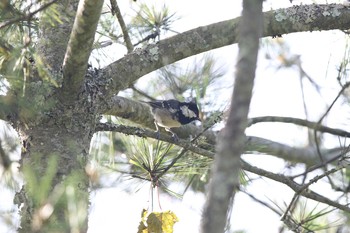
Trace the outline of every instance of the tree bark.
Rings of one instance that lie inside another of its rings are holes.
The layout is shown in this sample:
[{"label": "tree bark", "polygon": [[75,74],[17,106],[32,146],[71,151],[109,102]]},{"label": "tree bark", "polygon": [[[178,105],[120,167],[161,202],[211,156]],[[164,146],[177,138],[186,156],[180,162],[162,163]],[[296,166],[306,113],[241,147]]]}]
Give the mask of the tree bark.
[{"label": "tree bark", "polygon": [[207,200],[204,209],[202,219],[202,233],[213,233],[224,232],[225,224],[227,219],[230,200],[232,201],[240,183],[240,156],[243,152],[245,139],[245,129],[247,125],[247,118],[253,89],[258,50],[259,48],[259,41],[262,31],[262,0],[245,0],[243,3],[243,9],[241,21],[239,25],[239,37],[238,48],[239,46],[238,61],[236,67],[235,83],[232,96],[229,114],[225,127],[219,135],[217,146],[217,153],[214,159],[212,172],[212,176],[209,187]]},{"label": "tree bark", "polygon": [[[25,184],[21,190],[15,194],[15,202],[20,206],[21,224],[18,232],[87,232],[87,218],[89,199],[88,189],[89,185],[88,178],[85,169],[87,163],[90,143],[96,124],[99,120],[95,105],[96,97],[91,89],[87,90],[84,84],[86,79],[93,80],[95,73],[87,74],[87,60],[92,48],[86,53],[84,65],[80,61],[79,65],[84,67],[84,72],[77,73],[74,77],[78,80],[79,85],[71,85],[75,94],[62,97],[58,91],[61,86],[55,86],[39,77],[38,72],[33,71],[27,83],[24,95],[16,97],[20,104],[17,104],[17,113],[12,115],[10,119],[19,134],[22,144],[21,168],[25,175]],[[69,36],[71,32],[78,1],[61,1],[56,7],[57,13],[61,18],[61,23],[56,22],[54,26],[47,21],[48,16],[42,13],[40,20],[40,39],[37,47],[41,60],[46,64],[52,78],[62,77],[60,72],[67,46]],[[96,28],[83,37],[89,41],[87,47],[91,47]],[[78,40],[80,36],[75,36],[71,41],[72,46],[85,46],[84,42]],[[67,56],[66,62],[71,65],[77,60],[72,56]],[[99,17],[92,17],[96,26]],[[100,15],[100,11],[87,13]],[[80,22],[79,15],[76,20]],[[67,79],[68,74],[62,78]],[[80,52],[74,55],[79,56]]]}]

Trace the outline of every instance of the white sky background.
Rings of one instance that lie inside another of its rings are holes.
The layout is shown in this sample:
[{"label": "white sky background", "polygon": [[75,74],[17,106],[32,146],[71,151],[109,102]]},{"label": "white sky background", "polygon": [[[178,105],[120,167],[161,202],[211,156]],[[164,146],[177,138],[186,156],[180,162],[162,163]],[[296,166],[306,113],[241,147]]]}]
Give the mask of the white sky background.
[{"label": "white sky background", "polygon": [[[335,67],[342,58],[345,40],[343,34],[337,31],[330,32],[296,33],[288,35],[283,35],[293,53],[301,55],[302,65],[308,74],[324,87],[333,88],[333,91],[325,93],[320,97],[311,89],[306,92],[309,106],[313,106],[313,111],[309,112],[311,120],[316,120],[325,109],[325,103],[330,103],[336,95],[339,89],[335,81]],[[276,70],[264,57],[265,53],[261,52],[250,113],[250,117],[267,115],[304,117],[299,81],[299,73],[295,68]],[[140,190],[129,193],[124,191],[129,182],[125,181],[122,187],[101,189],[91,194],[92,204],[90,210],[89,233],[113,233],[117,232],[128,233],[135,233],[140,219],[142,208],[147,208],[149,196],[149,185],[144,185]],[[241,1],[218,0],[214,1],[183,0],[165,1],[171,10],[182,17],[172,28],[176,31],[183,32],[201,26],[237,17],[241,12]],[[262,232],[277,233],[280,225],[279,217],[271,211],[252,201],[246,195],[239,193],[236,197],[232,217],[232,230],[244,230],[249,233]],[[175,224],[175,232],[197,232],[201,216],[202,206],[205,199],[203,194],[195,194],[188,191],[182,200],[174,199],[165,195],[161,196],[162,211],[171,210],[179,217],[179,222]],[[248,129],[246,134],[258,136],[293,145],[301,146],[305,142],[306,134],[298,128],[285,124],[259,124]],[[289,189],[269,180],[265,179],[256,182],[247,189],[261,198],[267,197],[279,203],[289,202],[293,193]],[[237,46],[233,45],[210,52],[219,60],[218,65],[223,65],[227,71],[225,78],[228,86],[232,86],[236,55],[237,57]],[[244,158],[258,166],[276,172],[289,172],[284,170],[285,165],[282,160],[267,156],[246,155]],[[350,117],[350,111],[337,108],[337,113],[327,118],[327,122],[331,122],[330,127],[338,127],[350,131],[349,124],[343,122]],[[269,0],[264,3],[265,11],[272,8],[289,7],[293,5],[288,0]],[[126,50],[116,47],[112,54],[107,55],[113,61],[123,56]],[[126,12],[133,5],[133,1],[119,1],[122,12]],[[231,95],[231,88],[219,95],[219,101],[227,102]],[[3,192],[0,196],[0,208],[13,199],[7,199]],[[314,1],[293,1],[293,4],[308,4]],[[318,1],[318,3],[338,3],[341,1]],[[191,58],[184,61],[186,65],[191,62]],[[159,0],[145,2],[159,2]],[[0,232],[3,232],[0,225]],[[323,182],[319,182],[321,187]]]}]

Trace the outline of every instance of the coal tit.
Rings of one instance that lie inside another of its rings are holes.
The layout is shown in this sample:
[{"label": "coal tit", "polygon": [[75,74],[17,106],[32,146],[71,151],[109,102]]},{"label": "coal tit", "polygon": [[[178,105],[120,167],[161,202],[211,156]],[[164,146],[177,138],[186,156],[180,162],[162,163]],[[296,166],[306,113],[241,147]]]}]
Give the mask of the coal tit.
[{"label": "coal tit", "polygon": [[151,111],[154,118],[154,122],[157,130],[157,135],[159,138],[159,130],[158,126],[164,127],[166,131],[172,133],[173,140],[178,140],[177,135],[171,131],[171,128],[179,127],[182,125],[184,125],[196,120],[200,120],[199,115],[199,111],[196,103],[192,102],[182,102],[172,99],[169,100],[144,102],[151,106]]}]

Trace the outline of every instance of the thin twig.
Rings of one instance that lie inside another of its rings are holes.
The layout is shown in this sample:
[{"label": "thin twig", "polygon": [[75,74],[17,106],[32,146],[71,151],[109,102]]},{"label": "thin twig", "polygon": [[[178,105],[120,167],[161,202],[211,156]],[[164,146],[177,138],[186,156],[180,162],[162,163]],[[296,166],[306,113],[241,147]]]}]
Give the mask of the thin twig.
[{"label": "thin twig", "polygon": [[[320,125],[323,120],[327,115],[333,107],[336,102],[340,97],[345,90],[347,88],[350,86],[350,82],[347,82],[342,88],[336,97],[326,111],[321,117],[317,123]],[[317,129],[314,129],[314,138],[316,146],[316,150],[322,164],[324,164],[324,168],[326,172],[327,170],[327,164],[325,163],[324,162],[320,147],[319,142],[317,136]],[[328,179],[331,185],[334,186],[334,185],[331,179],[327,176]]]},{"label": "thin twig", "polygon": [[303,173],[292,176],[289,177],[292,179],[294,179],[300,176],[302,176],[313,171],[322,167],[324,167],[325,164],[328,164],[333,162],[339,159],[349,152],[350,150],[350,145],[349,145],[346,150],[343,151],[343,152],[336,156],[330,159],[329,159],[323,163],[318,164],[310,167],[306,169]]},{"label": "thin twig", "polygon": [[261,200],[257,198],[253,195],[244,190],[240,190],[240,191],[248,196],[255,201],[264,206],[270,209],[271,210],[279,216],[281,215],[281,212],[280,212],[275,208],[268,203]]},{"label": "thin twig", "polygon": [[290,204],[284,213],[284,214],[281,219],[283,221],[284,221],[292,205],[295,201],[300,195],[300,194],[308,189],[311,184],[315,183],[321,179],[325,177],[327,177],[331,174],[334,173],[347,166],[348,165],[343,166],[345,165],[334,168],[325,172],[324,174],[317,176],[316,176],[307,183],[301,186],[301,188],[296,192],[295,193],[291,202],[290,203]]},{"label": "thin twig", "polygon": [[131,53],[134,49],[134,47],[132,43],[125,23],[118,5],[116,0],[110,0],[111,5],[112,9],[111,8],[113,16],[115,14],[118,20],[120,26],[123,33],[124,40],[127,48],[128,53]]},{"label": "thin twig", "polygon": [[[311,190],[306,190],[305,191],[304,186],[300,185],[286,176],[280,174],[276,174],[266,170],[251,165],[243,160],[241,160],[242,168],[243,169],[252,173],[263,176],[278,182],[286,185],[296,192],[299,192],[301,196],[303,196],[310,199],[335,207],[346,212],[350,212],[349,204],[343,205],[330,199],[319,194]],[[333,172],[335,171],[331,170],[329,171]],[[329,175],[327,174],[329,173],[325,174],[323,175]]]},{"label": "thin twig", "polygon": [[248,121],[248,126],[250,126],[257,123],[266,122],[271,122],[290,123],[302,126],[319,131],[320,132],[327,133],[338,136],[350,138],[350,132],[340,129],[332,128],[325,126],[322,125],[318,122],[314,122],[298,118],[289,117],[269,116],[262,116],[264,117],[260,117],[250,118]]},{"label": "thin twig", "polygon": [[135,85],[132,85],[130,88],[142,96],[147,98],[148,99],[152,101],[153,101],[157,100],[146,93],[135,87]]}]

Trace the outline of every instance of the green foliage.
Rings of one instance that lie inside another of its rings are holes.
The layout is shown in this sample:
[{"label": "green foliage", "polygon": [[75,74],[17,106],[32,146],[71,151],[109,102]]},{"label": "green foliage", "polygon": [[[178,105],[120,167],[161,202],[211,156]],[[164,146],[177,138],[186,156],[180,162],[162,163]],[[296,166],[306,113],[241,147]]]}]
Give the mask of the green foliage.
[{"label": "green foliage", "polygon": [[77,232],[85,223],[87,214],[88,204],[87,202],[89,193],[83,192],[77,187],[77,183],[81,186],[87,185],[87,178],[84,172],[80,171],[74,171],[62,179],[57,173],[58,166],[62,166],[62,164],[59,165],[59,156],[53,154],[48,156],[38,155],[34,155],[34,162],[31,164],[25,164],[23,168],[23,173],[25,178],[26,194],[32,200],[30,208],[33,214],[32,229],[38,232],[67,232],[67,228],[72,232]]},{"label": "green foliage", "polygon": [[[26,182],[28,194],[32,199],[35,206],[39,206],[43,204],[47,199],[49,195],[52,190],[52,185],[54,177],[55,179],[58,163],[58,157],[54,155],[48,156],[47,161],[47,165],[45,166],[41,163],[43,162],[42,156],[38,155],[34,155],[36,162],[36,167],[28,164],[23,167],[23,173],[26,178]],[[37,166],[46,167],[48,168],[44,171],[38,172],[38,168]],[[40,192],[37,191],[40,190]]]},{"label": "green foliage", "polygon": [[332,223],[330,223],[326,216],[331,212],[335,210],[329,207],[322,208],[322,209],[318,208],[318,205],[315,205],[313,209],[309,210],[308,209],[309,206],[306,201],[303,201],[298,204],[294,214],[293,215],[293,221],[302,229],[301,232],[317,232],[330,228],[330,227]]},{"label": "green foliage", "polygon": [[[160,77],[157,80],[157,87],[164,87],[160,90],[164,92],[166,91],[170,92],[175,98],[182,99],[186,96],[195,97],[199,99],[204,99],[207,95],[208,88],[217,83],[224,74],[221,68],[216,68],[215,58],[209,54],[205,54],[198,62],[196,59],[184,70],[175,64],[164,67],[159,72]],[[165,94],[163,93],[155,93],[158,94]]]},{"label": "green foliage", "polygon": [[168,7],[164,5],[159,9],[154,5],[150,7],[142,2],[139,6],[139,9],[136,15],[132,20],[130,27],[132,29],[136,29],[137,33],[141,35],[141,38],[144,38],[148,36],[153,35],[153,39],[157,38],[160,39],[160,34],[168,31],[172,31],[171,26],[175,21],[179,19],[179,17],[175,16],[175,13],[171,13]]},{"label": "green foliage", "polygon": [[113,41],[113,42],[117,42],[121,43],[123,42],[118,40],[122,38],[123,38],[119,30],[118,23],[116,20],[115,16],[113,16],[109,14],[103,14],[105,15],[101,15],[100,23],[98,26],[97,32],[99,35],[105,37],[103,38],[104,40],[107,38]]},{"label": "green foliage", "polygon": [[[11,1],[0,4],[0,22],[5,22],[1,24],[0,33],[0,91],[7,94],[6,99],[0,103],[3,110],[10,111],[17,116],[26,122],[32,121],[39,112],[44,112],[53,105],[52,101],[48,101],[48,97],[53,95],[53,88],[59,86],[58,77],[52,76],[36,51],[36,44],[38,41],[38,29],[39,31],[38,18],[32,12],[38,8],[42,2]],[[46,23],[53,25],[61,22],[59,16],[57,9],[57,5],[53,4],[41,11],[41,15]]]},{"label": "green foliage", "polygon": [[[40,19],[40,23],[43,23],[48,24],[52,27],[56,26],[56,25],[64,23],[63,22],[63,20],[66,20],[60,13],[59,7],[66,7],[64,6],[60,6],[59,4],[53,3],[55,4],[51,4],[50,7],[48,7],[42,10],[41,12]],[[48,0],[47,2],[46,0],[46,4],[49,4]]]},{"label": "green foliage", "polygon": [[180,153],[179,148],[171,144],[158,141],[140,139],[136,137],[129,137],[124,140],[127,150],[126,155],[131,165],[129,173],[132,177],[145,181],[148,181],[152,183],[153,187],[157,186],[168,193],[175,196],[179,197],[181,196],[168,187],[172,182],[178,182],[185,185],[182,194],[190,187],[194,188],[198,191],[204,191],[204,185],[208,182],[207,178],[209,167],[211,160],[205,157],[188,152],[183,156],[179,157]]},{"label": "green foliage", "polygon": [[128,153],[127,154],[129,161],[133,166],[131,172],[132,176],[145,180],[151,181],[154,186],[159,186],[158,181],[160,181],[160,176],[162,173],[169,165],[176,154],[176,151],[173,144],[165,143],[158,140],[155,144],[144,139],[140,139],[136,137],[129,138],[124,140],[124,144],[126,145]]}]

